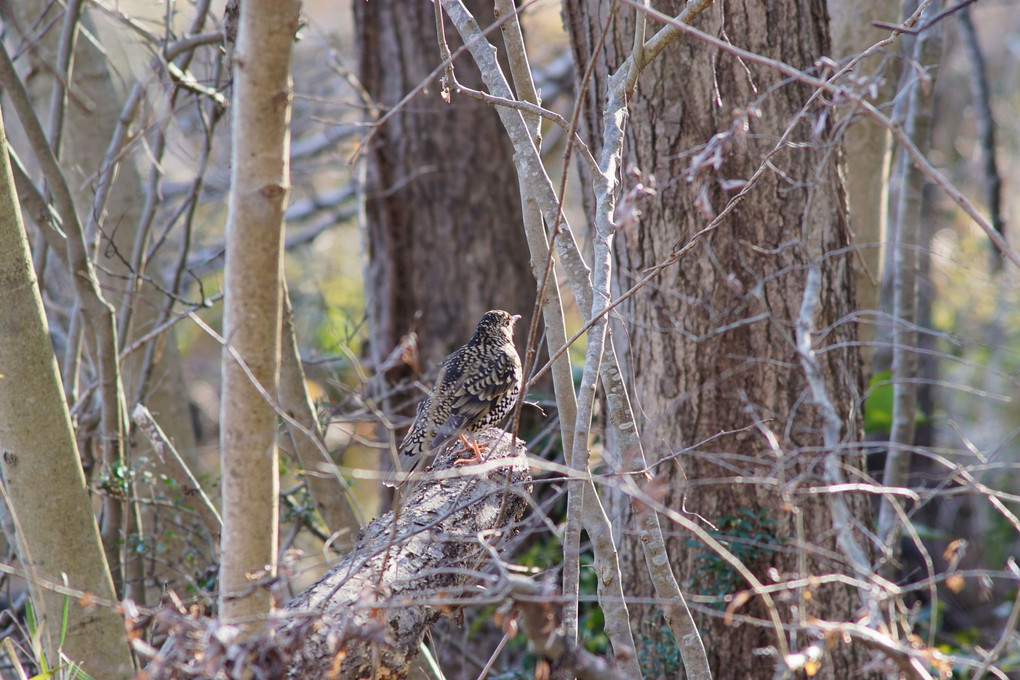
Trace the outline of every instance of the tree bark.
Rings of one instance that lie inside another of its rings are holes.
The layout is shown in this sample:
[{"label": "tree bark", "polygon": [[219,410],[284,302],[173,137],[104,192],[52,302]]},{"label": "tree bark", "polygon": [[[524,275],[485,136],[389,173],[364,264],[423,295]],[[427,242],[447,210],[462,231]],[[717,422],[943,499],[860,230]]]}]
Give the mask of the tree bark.
[{"label": "tree bark", "polygon": [[[43,648],[51,667],[60,666],[60,651],[94,677],[130,678],[134,670],[119,615],[106,606],[87,612],[79,597],[63,595],[52,588],[65,585],[69,588],[90,593],[109,602],[116,597],[91,504],[53,350],[8,159],[6,134],[0,122],[0,228],[0,355],[0,466],[8,509],[16,523],[19,559],[25,568],[34,608],[42,630]],[[61,648],[60,633],[65,599],[69,604],[66,636]]]},{"label": "tree bark", "polygon": [[356,549],[314,585],[286,606],[297,625],[310,614],[322,625],[304,638],[302,647],[291,664],[289,678],[302,680],[322,677],[339,659],[342,678],[404,677],[427,629],[453,608],[471,600],[479,582],[497,584],[499,575],[487,574],[493,551],[511,535],[527,509],[531,475],[523,443],[494,428],[472,437],[490,448],[484,455],[484,471],[455,467],[459,441],[441,451],[423,482],[417,484],[408,495],[404,506],[368,524],[361,534]]},{"label": "tree bark", "polygon": [[282,308],[283,216],[289,190],[289,146],[291,49],[298,26],[299,1],[247,0],[242,4],[236,55],[233,124],[232,178],[226,232],[224,325],[222,361],[221,452],[223,532],[221,542],[220,615],[230,622],[267,614],[273,606],[270,592],[252,587],[248,575],[256,572],[270,578],[276,574],[279,482],[276,434],[277,414],[266,398],[276,398],[279,375]]},{"label": "tree bark", "polygon": [[[790,125],[790,142],[770,159],[775,172],[765,172],[749,195],[691,252],[618,308],[627,332],[615,334],[629,377],[651,468],[665,505],[682,513],[696,512],[720,528],[718,534],[763,581],[771,568],[784,575],[827,573],[842,567],[816,555],[837,549],[826,500],[798,493],[798,488],[818,481],[821,456],[809,452],[822,444],[822,417],[806,400],[806,385],[792,332],[803,295],[807,263],[822,264],[821,309],[815,327],[829,329],[819,353],[828,388],[852,440],[860,427],[851,405],[861,390],[859,356],[847,344],[855,338],[855,327],[838,321],[854,308],[852,273],[845,202],[837,170],[838,147],[816,123],[820,110],[816,103],[796,124],[792,123],[812,92],[764,67],[740,61],[687,37],[671,45],[644,71],[631,102],[623,164],[659,179],[660,195],[645,205],[641,222],[618,237],[614,253],[617,295],[702,229],[733,195],[719,180],[750,178]],[[698,26],[711,35],[725,34],[736,46],[807,69],[829,50],[825,2],[804,0],[770,6],[736,0],[707,13]],[[608,75],[632,53],[635,12],[628,8],[617,11],[603,48],[597,48],[609,14],[609,2],[566,2],[566,16],[579,75],[595,53],[596,64],[582,113],[583,133],[596,156]],[[716,678],[772,677],[774,668],[750,652],[775,644],[774,631],[754,625],[725,625],[720,615],[698,617]],[[666,546],[687,590],[707,596],[733,595],[748,585],[701,544],[678,529]],[[629,499],[617,495],[613,504],[628,592],[638,597],[653,595]],[[797,602],[803,611],[834,619],[850,618],[857,603],[853,593],[840,586]],[[849,678],[860,666],[854,650],[836,645],[818,677]],[[635,608],[640,631],[653,637],[661,624],[653,607]],[[766,619],[761,601],[752,599],[738,613]],[[698,162],[700,152],[718,152],[719,166]],[[863,498],[849,500],[856,513],[867,512]],[[733,475],[772,481],[734,483]],[[678,14],[681,4],[661,11]]]},{"label": "tree bark", "polygon": [[[456,95],[448,105],[442,100],[437,79],[381,124],[368,146],[365,194],[366,240],[369,259],[366,277],[373,360],[377,366],[413,327],[417,332],[421,368],[433,367],[471,335],[478,320],[488,309],[498,308],[527,315],[536,297],[526,240],[522,230],[522,211],[513,162],[513,151],[491,106]],[[381,113],[388,113],[441,63],[432,3],[398,4],[354,1],[360,59],[360,79]],[[480,76],[469,58],[455,60],[457,78],[469,87],[480,88]],[[492,1],[476,0],[468,3],[485,24],[492,21]],[[413,375],[406,367],[387,374],[393,380]],[[461,46],[455,32],[448,31],[452,51]],[[523,323],[518,330],[518,346],[522,346],[527,327]],[[489,37],[499,42],[498,31]]]}]

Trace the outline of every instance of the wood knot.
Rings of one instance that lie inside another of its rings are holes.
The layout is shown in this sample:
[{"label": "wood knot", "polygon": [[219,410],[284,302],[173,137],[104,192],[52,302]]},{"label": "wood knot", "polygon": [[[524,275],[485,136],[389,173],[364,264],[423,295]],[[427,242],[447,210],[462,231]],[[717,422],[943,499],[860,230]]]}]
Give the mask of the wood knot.
[{"label": "wood knot", "polygon": [[271,202],[279,202],[283,200],[286,195],[288,190],[285,186],[277,184],[270,184],[262,187],[260,191],[261,195],[267,200]]}]

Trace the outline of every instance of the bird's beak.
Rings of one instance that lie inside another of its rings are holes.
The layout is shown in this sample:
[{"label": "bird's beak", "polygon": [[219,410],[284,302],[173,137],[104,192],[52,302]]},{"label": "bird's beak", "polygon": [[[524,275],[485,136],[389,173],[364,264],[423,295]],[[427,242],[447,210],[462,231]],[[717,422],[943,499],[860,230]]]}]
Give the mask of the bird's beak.
[{"label": "bird's beak", "polygon": [[511,319],[513,324],[517,324],[515,323],[520,320],[523,317],[519,314],[514,314],[516,315],[512,315]]}]

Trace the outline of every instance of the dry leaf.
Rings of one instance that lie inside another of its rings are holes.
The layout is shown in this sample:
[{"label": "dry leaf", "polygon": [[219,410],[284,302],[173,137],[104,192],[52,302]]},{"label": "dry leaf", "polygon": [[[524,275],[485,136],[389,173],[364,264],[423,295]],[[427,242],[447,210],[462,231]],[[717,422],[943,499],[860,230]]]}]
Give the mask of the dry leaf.
[{"label": "dry leaf", "polygon": [[725,612],[724,619],[724,625],[732,625],[734,612],[751,599],[751,594],[747,591],[741,591],[736,594],[728,605]]},{"label": "dry leaf", "polygon": [[968,545],[968,541],[962,538],[951,541],[942,554],[947,563],[947,570],[951,571],[955,570],[965,555]]}]

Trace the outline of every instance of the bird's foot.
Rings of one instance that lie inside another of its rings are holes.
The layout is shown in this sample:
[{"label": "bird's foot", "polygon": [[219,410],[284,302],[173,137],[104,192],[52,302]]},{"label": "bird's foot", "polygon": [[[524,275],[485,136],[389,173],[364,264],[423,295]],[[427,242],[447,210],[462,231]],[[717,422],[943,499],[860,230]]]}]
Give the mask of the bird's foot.
[{"label": "bird's foot", "polygon": [[459,455],[466,453],[473,453],[473,456],[469,458],[461,458],[454,461],[455,466],[481,463],[483,461],[481,453],[488,450],[488,446],[484,446],[473,440],[469,441],[464,434],[460,434],[459,439],[464,448],[456,454]]}]

